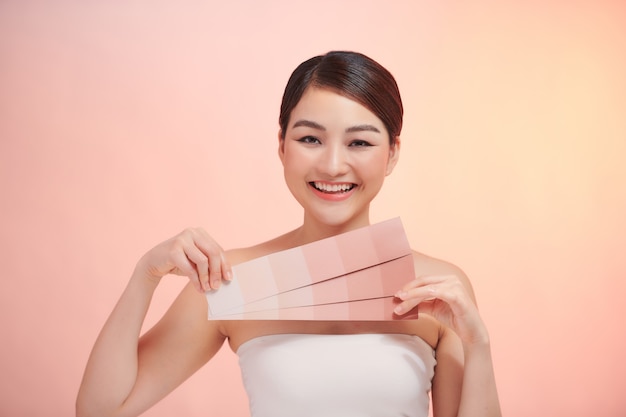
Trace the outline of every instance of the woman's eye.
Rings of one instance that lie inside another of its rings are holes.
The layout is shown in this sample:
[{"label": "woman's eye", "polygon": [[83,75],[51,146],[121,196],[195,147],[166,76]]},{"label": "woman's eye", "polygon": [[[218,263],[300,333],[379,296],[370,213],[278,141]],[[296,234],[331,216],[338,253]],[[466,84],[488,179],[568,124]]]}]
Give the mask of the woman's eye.
[{"label": "woman's eye", "polygon": [[355,140],[351,142],[349,146],[356,147],[367,147],[372,146],[371,143],[368,142],[364,140]]},{"label": "woman's eye", "polygon": [[316,137],[310,136],[306,136],[299,139],[298,140],[299,142],[307,144],[319,144],[320,142]]}]

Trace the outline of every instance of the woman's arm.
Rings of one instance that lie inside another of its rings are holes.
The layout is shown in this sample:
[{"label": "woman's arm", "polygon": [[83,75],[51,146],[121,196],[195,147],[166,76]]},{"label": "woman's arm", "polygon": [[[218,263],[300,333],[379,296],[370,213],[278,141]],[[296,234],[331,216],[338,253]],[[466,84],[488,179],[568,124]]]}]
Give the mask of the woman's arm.
[{"label": "woman's arm", "polygon": [[433,416],[438,417],[469,416],[500,417],[501,415],[489,342],[476,343],[470,346],[464,346],[458,336],[448,328],[444,328],[436,351],[437,361],[436,375],[433,379],[432,397],[433,401]]},{"label": "woman's arm", "polygon": [[436,350],[437,365],[432,388],[433,408],[434,417],[500,417],[501,413],[495,380],[488,332],[478,312],[470,282],[463,272],[454,268],[452,274],[419,276],[396,294],[403,301],[398,307],[397,314],[404,314],[419,304],[420,314],[428,314],[439,320],[442,326]]},{"label": "woman's arm", "polygon": [[[218,323],[207,320],[207,307],[205,298],[200,292],[209,287],[209,279],[216,288],[222,278],[230,278],[230,266],[225,261],[222,249],[202,230],[190,229],[152,249],[139,262],[127,286],[102,329],[89,358],[77,398],[76,407],[76,416],[135,416],[144,411],[162,398],[197,370],[217,352],[223,343],[224,337],[218,327]],[[190,281],[161,320],[140,339],[139,335],[151,300],[161,278],[168,273],[188,276]]]}]

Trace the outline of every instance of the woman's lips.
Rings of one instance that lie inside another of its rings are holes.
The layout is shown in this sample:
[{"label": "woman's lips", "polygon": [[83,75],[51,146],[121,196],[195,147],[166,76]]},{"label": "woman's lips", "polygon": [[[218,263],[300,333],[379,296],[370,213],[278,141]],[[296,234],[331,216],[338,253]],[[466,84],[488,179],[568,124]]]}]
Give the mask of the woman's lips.
[{"label": "woman's lips", "polygon": [[353,183],[339,183],[317,182],[309,182],[309,185],[315,195],[327,201],[343,201],[351,196],[357,185]]}]

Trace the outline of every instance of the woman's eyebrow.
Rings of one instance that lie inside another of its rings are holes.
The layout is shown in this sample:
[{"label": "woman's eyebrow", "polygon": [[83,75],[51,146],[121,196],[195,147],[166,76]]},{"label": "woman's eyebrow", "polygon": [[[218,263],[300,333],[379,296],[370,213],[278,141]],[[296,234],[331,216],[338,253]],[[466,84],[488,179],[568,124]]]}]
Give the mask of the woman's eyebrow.
[{"label": "woman's eyebrow", "polygon": [[296,128],[302,126],[312,128],[317,130],[326,131],[325,127],[316,122],[308,120],[299,120],[295,122],[292,128]]},{"label": "woman's eyebrow", "polygon": [[346,133],[369,131],[373,132],[380,133],[380,130],[376,127],[372,125],[368,124],[360,124],[362,125],[358,125],[350,127],[346,129]]},{"label": "woman's eyebrow", "polygon": [[[380,130],[376,127],[372,125],[368,124],[360,124],[346,128],[345,132],[348,133],[358,132],[369,131],[377,133],[380,133]],[[322,131],[326,131],[326,128],[318,123],[313,121],[302,119],[295,122],[292,128],[302,127],[307,127]]]}]

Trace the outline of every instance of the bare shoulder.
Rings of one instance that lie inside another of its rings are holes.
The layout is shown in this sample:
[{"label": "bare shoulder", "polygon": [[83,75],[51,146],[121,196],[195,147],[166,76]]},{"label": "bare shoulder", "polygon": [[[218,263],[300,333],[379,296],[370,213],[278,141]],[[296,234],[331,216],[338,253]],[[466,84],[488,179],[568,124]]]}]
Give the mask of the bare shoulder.
[{"label": "bare shoulder", "polygon": [[471,281],[462,269],[456,265],[447,261],[429,256],[425,254],[415,251],[413,251],[413,255],[415,272],[417,276],[434,275],[456,275],[459,279],[466,287],[475,304],[476,300]]}]

